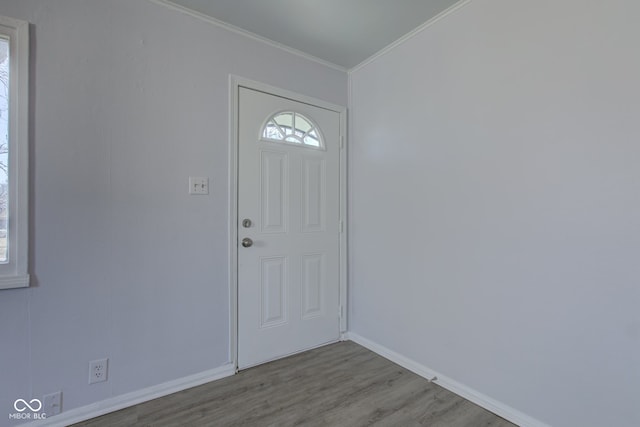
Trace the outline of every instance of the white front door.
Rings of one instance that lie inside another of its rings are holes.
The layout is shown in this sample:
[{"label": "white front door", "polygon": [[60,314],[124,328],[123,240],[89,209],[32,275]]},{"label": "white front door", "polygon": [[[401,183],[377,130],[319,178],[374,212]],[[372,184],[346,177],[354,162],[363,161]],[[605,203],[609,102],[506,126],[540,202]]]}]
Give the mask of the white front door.
[{"label": "white front door", "polygon": [[340,114],[334,111],[247,88],[239,87],[238,134],[238,368],[245,368],[338,340],[340,329]]}]

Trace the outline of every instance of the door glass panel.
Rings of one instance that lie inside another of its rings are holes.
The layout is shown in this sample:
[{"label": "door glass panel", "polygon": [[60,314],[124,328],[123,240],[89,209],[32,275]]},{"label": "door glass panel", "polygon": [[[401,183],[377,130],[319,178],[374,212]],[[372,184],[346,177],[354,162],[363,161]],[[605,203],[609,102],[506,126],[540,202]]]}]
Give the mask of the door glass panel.
[{"label": "door glass panel", "polygon": [[308,118],[298,112],[285,111],[273,115],[266,123],[262,131],[262,139],[271,142],[291,144],[316,149],[324,149],[324,145],[319,133],[317,126]]}]

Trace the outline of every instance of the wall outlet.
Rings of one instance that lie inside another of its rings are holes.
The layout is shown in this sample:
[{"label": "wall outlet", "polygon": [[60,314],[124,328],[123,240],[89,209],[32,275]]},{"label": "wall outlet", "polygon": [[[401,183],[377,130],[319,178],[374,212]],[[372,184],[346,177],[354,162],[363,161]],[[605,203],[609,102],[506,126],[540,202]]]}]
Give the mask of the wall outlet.
[{"label": "wall outlet", "polygon": [[89,384],[107,381],[108,377],[108,358],[90,361],[89,364]]},{"label": "wall outlet", "polygon": [[48,417],[58,414],[62,411],[62,391],[57,391],[57,392],[49,394],[43,396],[43,402],[41,412]]},{"label": "wall outlet", "polygon": [[206,195],[210,193],[208,187],[209,185],[209,181],[208,177],[189,177],[189,194],[196,195]]}]

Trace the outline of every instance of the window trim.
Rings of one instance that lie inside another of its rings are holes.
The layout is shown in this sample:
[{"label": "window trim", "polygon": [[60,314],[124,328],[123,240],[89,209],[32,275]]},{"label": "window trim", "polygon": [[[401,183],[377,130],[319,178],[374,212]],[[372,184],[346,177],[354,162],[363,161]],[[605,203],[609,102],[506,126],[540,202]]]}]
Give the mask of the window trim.
[{"label": "window trim", "polygon": [[8,210],[9,228],[7,232],[8,240],[8,262],[0,265],[0,289],[28,287],[30,283],[28,268],[29,196],[28,174],[29,122],[29,94],[29,23],[21,20],[0,16],[0,36],[9,40],[9,52],[10,58],[9,71],[10,75],[9,88],[9,168],[9,206]]}]

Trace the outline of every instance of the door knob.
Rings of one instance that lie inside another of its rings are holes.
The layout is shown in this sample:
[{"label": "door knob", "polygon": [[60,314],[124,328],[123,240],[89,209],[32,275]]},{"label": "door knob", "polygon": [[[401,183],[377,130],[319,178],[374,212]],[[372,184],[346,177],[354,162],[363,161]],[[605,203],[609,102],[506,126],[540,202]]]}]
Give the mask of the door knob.
[{"label": "door knob", "polygon": [[248,238],[243,238],[241,243],[243,247],[247,248],[252,246],[253,244],[253,243],[252,239]]}]

